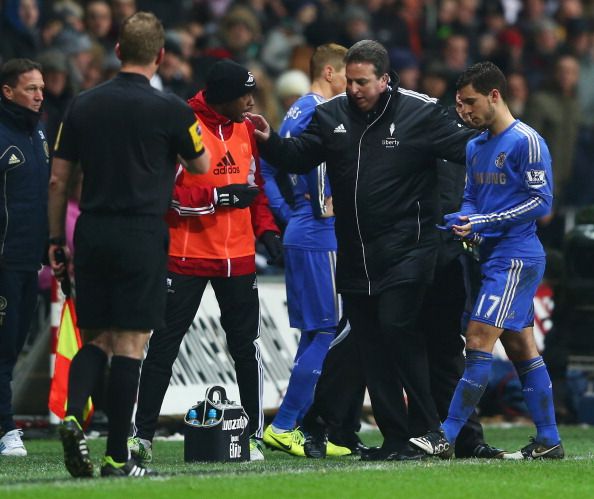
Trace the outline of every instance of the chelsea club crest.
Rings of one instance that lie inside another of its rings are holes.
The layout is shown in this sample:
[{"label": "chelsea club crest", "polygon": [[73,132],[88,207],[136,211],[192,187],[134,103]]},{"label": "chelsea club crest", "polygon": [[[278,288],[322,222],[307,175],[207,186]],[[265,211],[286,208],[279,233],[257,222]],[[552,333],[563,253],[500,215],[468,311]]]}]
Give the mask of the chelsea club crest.
[{"label": "chelsea club crest", "polygon": [[496,167],[501,169],[503,166],[505,162],[506,157],[506,153],[504,152],[500,152],[497,156],[495,162]]}]

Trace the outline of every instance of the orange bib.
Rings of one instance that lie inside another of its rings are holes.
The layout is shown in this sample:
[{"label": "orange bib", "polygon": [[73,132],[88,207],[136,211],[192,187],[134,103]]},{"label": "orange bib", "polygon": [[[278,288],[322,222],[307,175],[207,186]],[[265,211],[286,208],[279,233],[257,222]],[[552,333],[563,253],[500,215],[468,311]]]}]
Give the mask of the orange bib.
[{"label": "orange bib", "polygon": [[[221,207],[216,207],[214,214],[192,217],[177,216],[168,218],[170,223],[170,256],[192,258],[219,259],[236,258],[255,254],[255,241],[249,208],[244,209]],[[211,165],[208,173],[203,175],[193,175],[184,171],[183,186],[205,185],[217,187],[235,183],[255,183],[254,178],[255,166],[248,129],[244,123],[234,123],[232,135],[226,141],[202,126],[202,135],[205,146],[211,154]]]}]

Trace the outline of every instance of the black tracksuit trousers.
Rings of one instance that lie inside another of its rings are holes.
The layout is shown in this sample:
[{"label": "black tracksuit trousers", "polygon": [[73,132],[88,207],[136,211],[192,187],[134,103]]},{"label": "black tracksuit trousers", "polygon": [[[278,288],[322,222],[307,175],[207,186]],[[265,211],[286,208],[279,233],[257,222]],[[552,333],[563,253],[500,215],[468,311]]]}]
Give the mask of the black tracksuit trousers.
[{"label": "black tracksuit trousers", "polygon": [[[427,363],[420,370],[416,370],[417,376],[424,376],[424,384],[429,376],[431,395],[441,420],[445,419],[454,390],[464,370],[464,342],[460,334],[466,294],[461,263],[456,259],[436,271],[434,283],[427,289],[420,309],[416,335],[426,341]],[[353,399],[358,401],[362,386],[369,382],[370,374],[365,375],[366,362],[364,346],[372,340],[366,333],[379,329],[379,321],[372,316],[360,318],[356,311],[351,333],[339,337],[328,353],[316,388],[314,401],[304,420],[305,430],[319,424],[319,418],[332,429],[342,427],[348,420]],[[375,418],[386,440],[384,445],[396,448],[402,445],[404,438],[402,432],[407,428],[407,436],[423,435],[434,421],[423,409],[422,404],[427,402],[427,393],[423,390],[421,404],[413,402],[409,394],[409,411],[400,401],[401,387],[396,370],[386,364],[385,356],[374,357],[372,344],[370,357],[367,362],[371,362],[371,381],[376,382],[383,369],[392,376],[394,386],[384,390],[385,383],[379,385],[379,400],[372,400]],[[477,416],[474,412],[456,441],[456,454],[460,456],[469,455],[478,443],[483,442],[483,431]],[[417,356],[422,356],[419,345],[414,342]],[[362,329],[358,336],[355,331],[355,323]],[[373,340],[386,346],[376,335]],[[389,400],[390,395],[395,399],[394,403]],[[370,298],[357,296],[355,300],[363,298]]]},{"label": "black tracksuit trousers", "polygon": [[142,365],[139,390],[138,405],[135,422],[137,437],[152,440],[155,432],[162,404],[172,373],[172,367],[177,356],[183,338],[194,319],[207,284],[210,281],[220,308],[221,316],[221,324],[226,334],[227,346],[235,364],[236,377],[242,404],[249,418],[250,434],[261,438],[263,426],[262,395],[263,379],[263,371],[260,351],[256,341],[259,336],[260,315],[258,293],[255,274],[229,277],[201,277],[177,274],[169,272],[167,278],[171,280],[168,287],[165,328],[155,330],[150,338],[148,353]]}]

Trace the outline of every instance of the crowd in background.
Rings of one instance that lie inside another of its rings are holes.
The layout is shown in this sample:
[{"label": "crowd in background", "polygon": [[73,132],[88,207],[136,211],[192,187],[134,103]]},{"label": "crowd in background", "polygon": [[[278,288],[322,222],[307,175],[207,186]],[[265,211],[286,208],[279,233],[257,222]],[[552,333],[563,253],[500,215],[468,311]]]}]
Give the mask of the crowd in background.
[{"label": "crowd in background", "polygon": [[5,0],[2,4],[0,58],[29,57],[43,64],[46,87],[44,110],[50,143],[54,137],[62,114],[72,96],[113,76],[120,65],[114,51],[119,23],[137,10],[150,10],[161,18],[167,30],[164,60],[153,84],[186,99],[204,86],[204,78],[210,66],[219,58],[230,58],[249,67],[258,79],[257,108],[277,127],[291,101],[308,90],[308,81],[301,72],[307,72],[311,52],[319,43],[336,42],[348,47],[360,39],[376,39],[388,48],[393,68],[400,74],[401,86],[439,98],[444,104],[453,104],[455,80],[464,68],[478,60],[491,60],[503,69],[509,80],[509,102],[514,114],[536,128],[546,138],[552,153],[555,178],[556,213],[563,213],[565,208],[594,203],[594,175],[591,170],[591,160],[594,156],[594,0],[191,0],[80,0]]},{"label": "crowd in background", "polygon": [[[114,50],[121,22],[138,10],[154,11],[166,27],[165,56],[152,85],[187,99],[203,87],[208,69],[220,58],[229,58],[250,68],[258,81],[255,112],[263,114],[276,129],[293,100],[309,91],[308,63],[315,46],[332,41],[348,47],[361,39],[376,39],[388,48],[393,69],[399,73],[401,86],[438,98],[446,105],[454,104],[455,80],[468,65],[481,60],[491,60],[501,67],[508,79],[508,102],[514,115],[535,128],[546,140],[552,153],[555,182],[554,217],[542,229],[541,240],[551,250],[562,248],[564,234],[574,211],[594,202],[594,0],[78,0],[0,0],[0,63],[16,57],[30,58],[42,63],[45,83],[44,118],[49,144],[54,142],[61,117],[73,96],[115,76],[120,65]],[[558,253],[557,265],[549,259],[549,268],[553,273],[564,263]],[[563,362],[559,371],[564,373],[566,366]]]}]

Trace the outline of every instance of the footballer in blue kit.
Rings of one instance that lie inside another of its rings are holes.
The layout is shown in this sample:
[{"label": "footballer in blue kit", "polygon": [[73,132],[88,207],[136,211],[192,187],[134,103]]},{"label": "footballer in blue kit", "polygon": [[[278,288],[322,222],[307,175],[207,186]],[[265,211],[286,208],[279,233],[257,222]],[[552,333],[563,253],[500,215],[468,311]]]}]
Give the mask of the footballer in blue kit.
[{"label": "footballer in blue kit", "polygon": [[[547,214],[550,210],[552,202],[552,184],[551,159],[547,146],[538,133],[520,121],[516,120],[502,132],[494,136],[488,129],[468,143],[467,150],[467,180],[462,207],[459,215],[467,215],[474,235],[479,243],[483,276],[482,285],[471,318],[506,330],[519,331],[533,325],[533,297],[544,274],[545,262],[544,250],[536,234],[536,219]],[[448,215],[449,221],[457,217]]]},{"label": "footballer in blue kit", "polygon": [[533,299],[545,270],[545,253],[536,233],[536,220],[550,212],[553,198],[551,159],[546,143],[536,131],[512,116],[506,104],[506,79],[498,67],[489,62],[481,62],[470,67],[459,78],[457,86],[463,117],[468,125],[485,130],[467,144],[467,176],[463,202],[460,211],[445,216],[442,230],[451,230],[457,236],[478,245],[481,263],[482,282],[466,335],[466,357],[465,370],[452,398],[447,418],[439,430],[411,440],[412,444],[431,454],[446,458],[451,457],[456,437],[485,390],[493,358],[492,352],[496,341],[500,339],[521,380],[525,401],[538,432],[529,444],[518,451],[501,455],[505,459],[559,459],[565,456],[555,419],[550,376],[535,344],[533,334]]},{"label": "footballer in blue kit", "polygon": [[[271,425],[264,432],[263,441],[268,447],[298,456],[304,456],[304,435],[297,427],[313,401],[315,385],[319,377],[326,354],[335,335],[341,313],[340,301],[335,288],[336,242],[330,187],[324,163],[304,175],[289,174],[294,204],[290,206],[281,193],[275,178],[277,169],[262,160],[262,171],[265,181],[265,190],[272,210],[286,225],[283,238],[287,300],[290,326],[302,330],[292,372],[284,399]],[[316,48],[309,66],[313,77],[311,92],[298,99],[287,112],[278,134],[284,137],[298,136],[306,129],[318,104],[345,91],[346,84],[344,58],[347,48],[334,44],[327,44]],[[328,443],[327,456],[350,455],[350,449]]]}]

